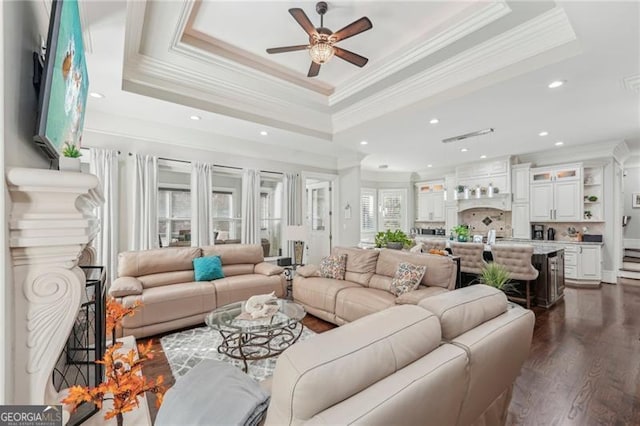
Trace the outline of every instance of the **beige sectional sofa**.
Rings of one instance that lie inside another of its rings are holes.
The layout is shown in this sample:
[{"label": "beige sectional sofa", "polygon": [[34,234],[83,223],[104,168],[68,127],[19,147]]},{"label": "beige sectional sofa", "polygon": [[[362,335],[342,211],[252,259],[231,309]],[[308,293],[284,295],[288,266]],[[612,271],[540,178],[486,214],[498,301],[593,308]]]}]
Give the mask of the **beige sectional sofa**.
[{"label": "beige sectional sofa", "polygon": [[[451,258],[444,256],[415,253],[387,249],[377,250],[370,250],[355,248],[334,248],[331,253],[335,255],[347,254],[345,280],[340,280],[320,277],[318,267],[311,265],[298,268],[293,283],[293,299],[304,306],[307,312],[332,323],[340,325],[350,322],[362,317],[399,304],[416,304],[424,298],[434,296],[454,289],[457,275],[457,265]],[[391,281],[401,261],[428,267],[418,289],[397,297],[390,292]]]},{"label": "beige sectional sofa", "polygon": [[535,319],[532,312],[515,305],[509,306],[502,292],[482,284],[435,295],[422,300],[418,306],[408,305],[392,307],[293,345],[279,357],[271,384],[271,398],[265,425],[341,424],[442,426],[447,425],[505,425],[512,387],[529,352]]},{"label": "beige sectional sofa", "polygon": [[[171,248],[120,253],[118,261],[118,278],[112,284],[109,290],[110,295],[126,306],[130,306],[136,301],[141,301],[143,306],[139,308],[134,316],[123,318],[121,335],[132,335],[138,338],[148,336],[202,323],[207,313],[220,306],[245,299],[253,295],[275,292],[278,297],[283,297],[286,293],[286,282],[281,267],[264,262],[262,245],[225,244],[220,246]],[[220,255],[225,277],[217,280],[196,282],[194,277],[193,262],[194,257]]]}]

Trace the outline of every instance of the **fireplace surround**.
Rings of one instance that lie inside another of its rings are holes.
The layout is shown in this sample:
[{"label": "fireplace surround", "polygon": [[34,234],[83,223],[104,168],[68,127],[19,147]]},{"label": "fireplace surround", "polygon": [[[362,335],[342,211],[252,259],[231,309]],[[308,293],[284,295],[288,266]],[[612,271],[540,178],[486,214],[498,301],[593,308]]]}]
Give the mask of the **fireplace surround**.
[{"label": "fireplace surround", "polygon": [[7,170],[6,181],[11,203],[11,213],[9,219],[9,245],[12,265],[14,308],[12,403],[17,404],[60,404],[61,395],[55,389],[52,382],[52,371],[69,335],[81,305],[81,297],[85,287],[85,276],[78,266],[78,259],[82,251],[98,232],[99,224],[95,215],[95,209],[104,202],[97,177],[90,174],[39,169],[12,168]]}]

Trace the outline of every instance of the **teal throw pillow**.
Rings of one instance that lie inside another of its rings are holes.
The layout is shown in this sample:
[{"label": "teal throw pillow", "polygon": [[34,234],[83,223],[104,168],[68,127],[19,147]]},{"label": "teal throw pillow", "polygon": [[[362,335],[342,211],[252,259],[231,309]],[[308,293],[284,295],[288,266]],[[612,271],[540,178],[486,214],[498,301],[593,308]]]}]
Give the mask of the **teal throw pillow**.
[{"label": "teal throw pillow", "polygon": [[208,257],[201,257],[193,259],[194,271],[196,281],[209,281],[224,278],[224,274],[222,268],[221,260],[219,256],[210,256]]}]

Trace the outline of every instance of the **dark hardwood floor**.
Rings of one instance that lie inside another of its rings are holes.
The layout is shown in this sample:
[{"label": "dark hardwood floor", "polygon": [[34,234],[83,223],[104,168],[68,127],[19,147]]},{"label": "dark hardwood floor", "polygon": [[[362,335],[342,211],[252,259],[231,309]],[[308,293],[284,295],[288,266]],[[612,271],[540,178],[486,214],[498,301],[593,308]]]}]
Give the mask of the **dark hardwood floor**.
[{"label": "dark hardwood floor", "polygon": [[[627,285],[603,285],[602,289],[565,289],[565,300],[549,310],[534,308],[536,321],[531,352],[515,385],[507,425],[640,425],[640,287]],[[155,357],[144,365],[143,373],[149,376],[163,375],[167,386],[173,385],[174,379],[159,342],[159,335],[154,340]],[[332,329],[334,325],[309,315],[303,321],[304,325],[318,333]],[[155,421],[156,413],[154,396],[148,394],[151,418]]]}]

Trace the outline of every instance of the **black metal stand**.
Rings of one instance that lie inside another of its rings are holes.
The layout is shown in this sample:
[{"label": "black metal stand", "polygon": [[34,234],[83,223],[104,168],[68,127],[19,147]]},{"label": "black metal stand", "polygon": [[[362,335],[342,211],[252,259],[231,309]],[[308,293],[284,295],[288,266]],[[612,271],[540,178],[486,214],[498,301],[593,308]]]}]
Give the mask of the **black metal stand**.
[{"label": "black metal stand", "polygon": [[[57,362],[53,372],[53,384],[56,390],[70,387],[74,385],[89,386],[95,386],[103,380],[103,365],[95,363],[104,355],[106,347],[105,286],[105,271],[103,266],[81,266],[86,276],[85,292],[77,318],[67,342]],[[83,403],[71,416],[68,425],[78,425],[82,423],[98,411],[97,407],[91,403]]]}]

